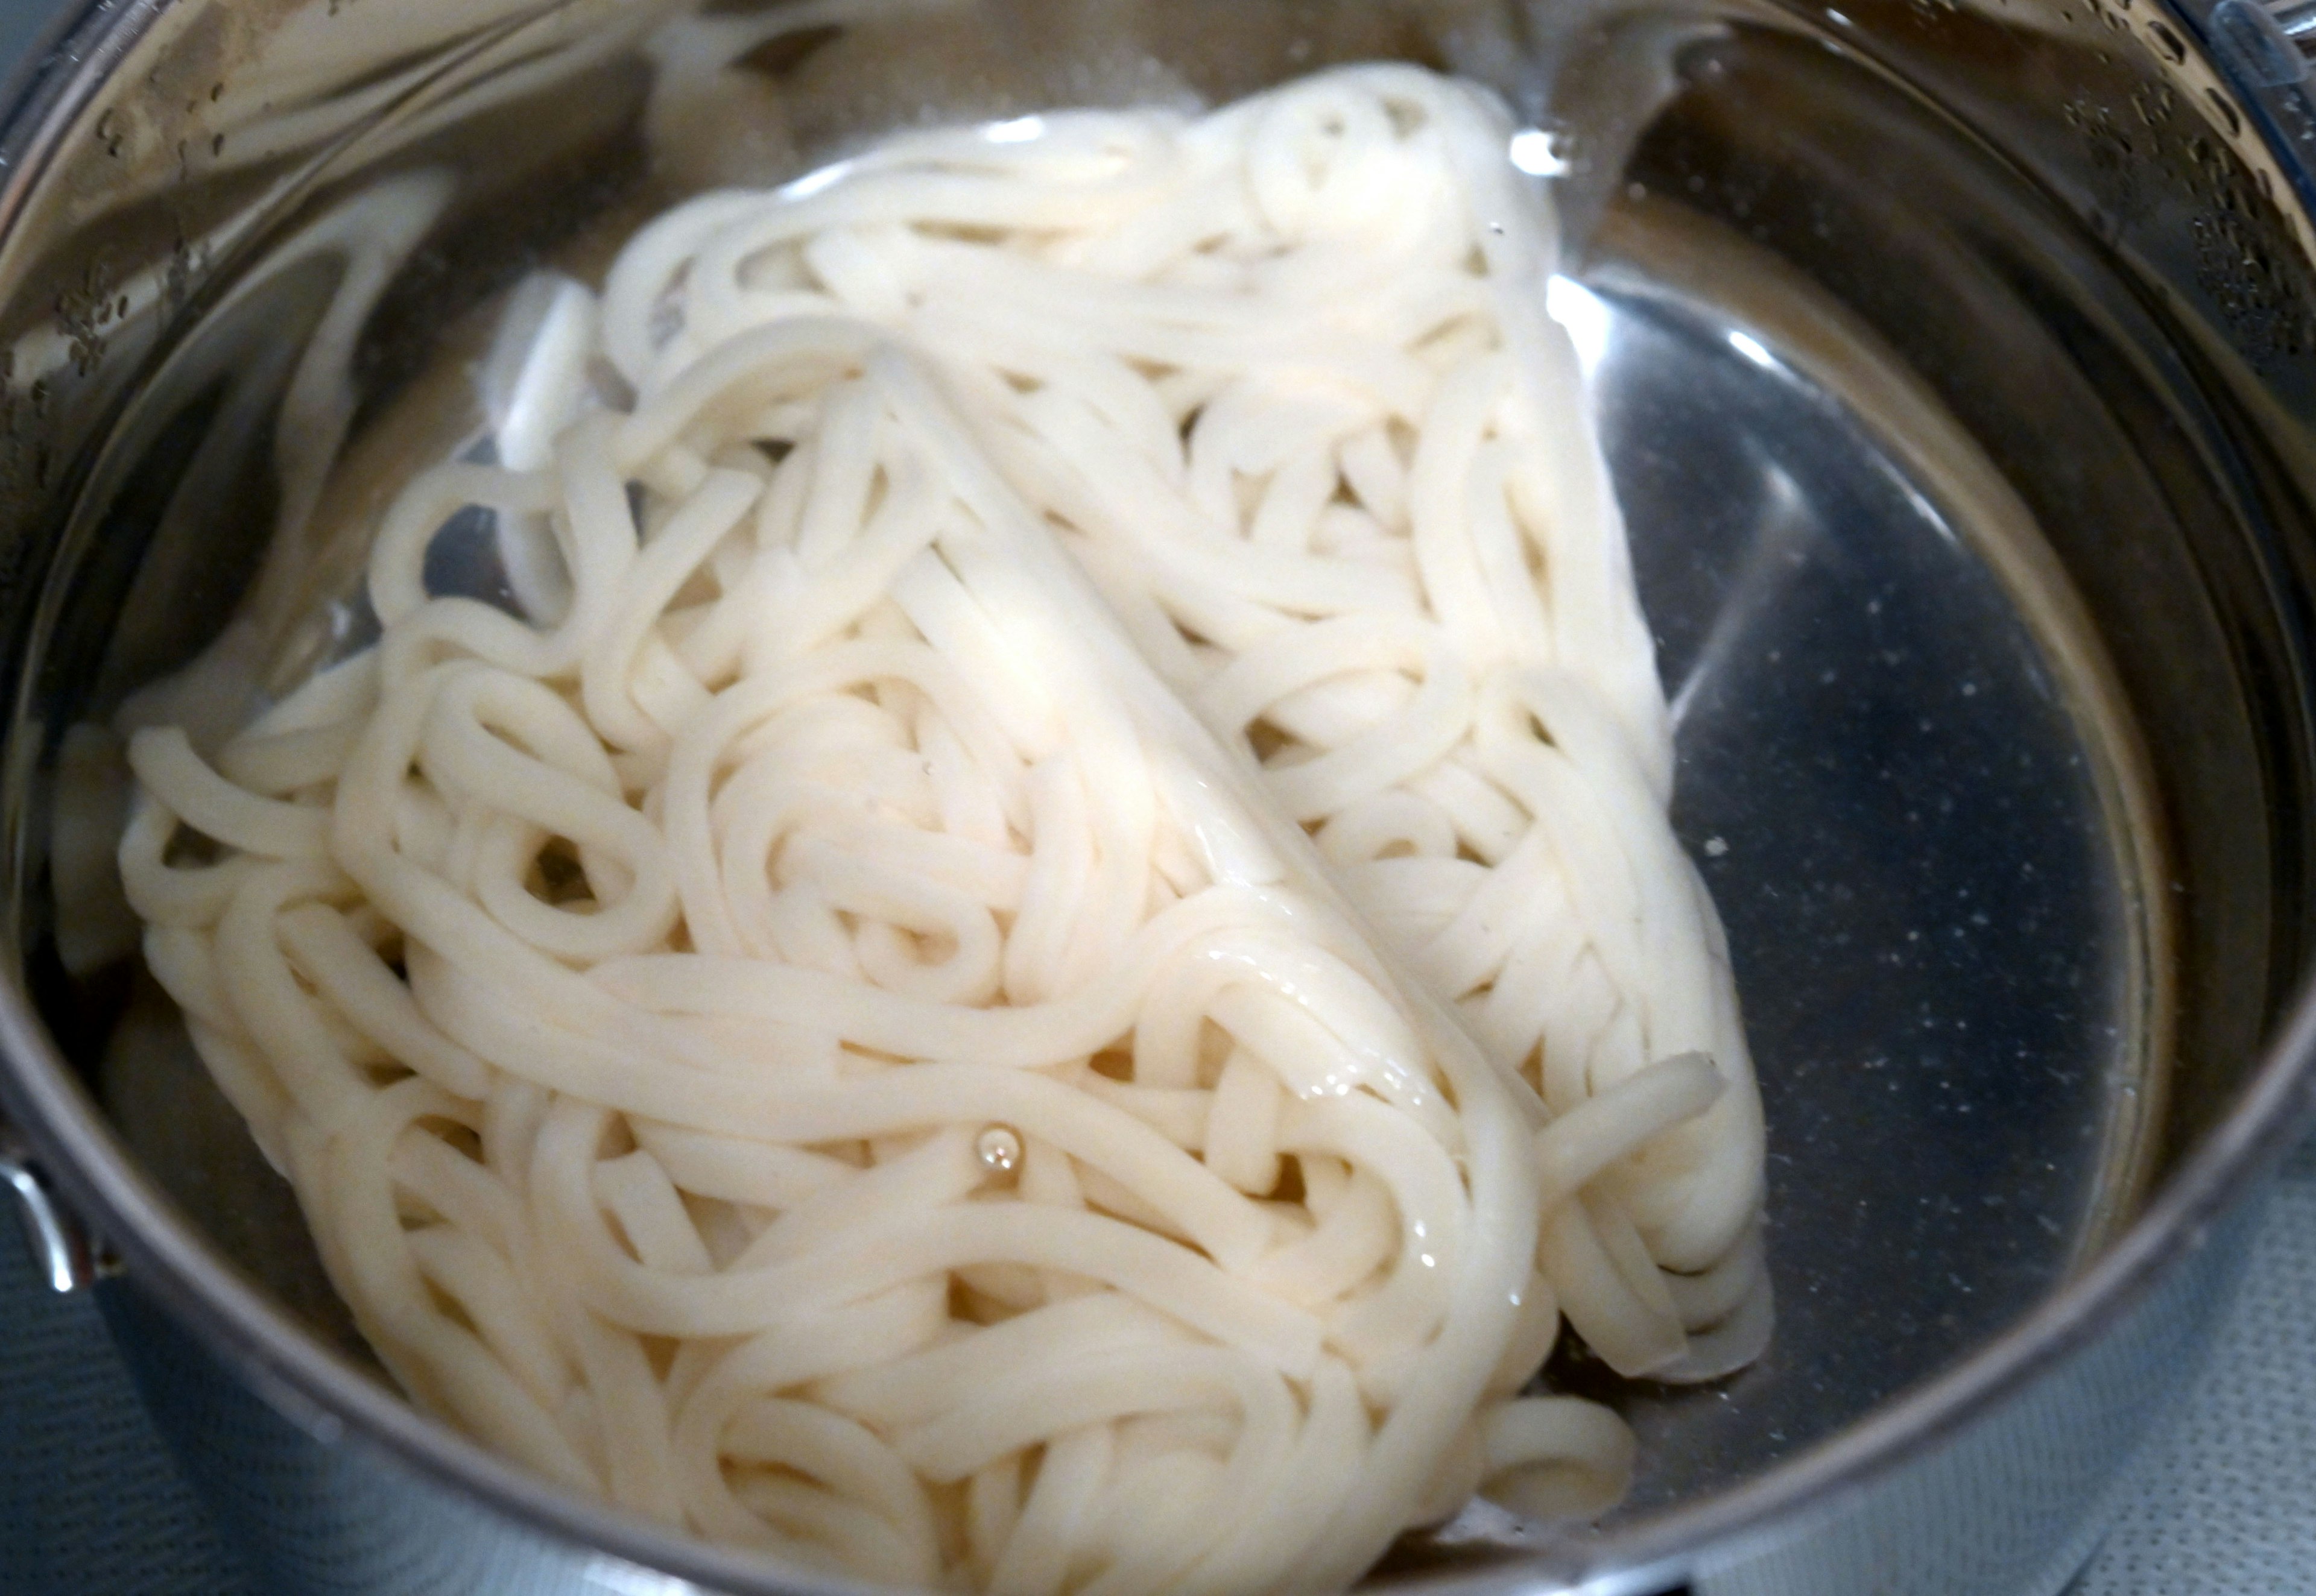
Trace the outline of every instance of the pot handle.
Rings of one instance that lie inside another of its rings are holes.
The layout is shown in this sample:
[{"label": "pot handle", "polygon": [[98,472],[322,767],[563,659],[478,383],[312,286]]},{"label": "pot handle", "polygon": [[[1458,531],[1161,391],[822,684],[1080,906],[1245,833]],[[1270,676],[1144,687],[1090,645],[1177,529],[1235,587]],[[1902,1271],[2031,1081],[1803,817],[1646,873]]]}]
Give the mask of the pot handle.
[{"label": "pot handle", "polygon": [[54,1292],[73,1293],[89,1286],[108,1271],[88,1234],[59,1201],[23,1141],[4,1122],[0,1122],[0,1182],[13,1193],[35,1264]]},{"label": "pot handle", "polygon": [[2239,91],[2256,97],[2259,91],[2291,87],[2309,76],[2308,50],[2316,48],[2316,0],[2218,0],[2205,28],[2214,53],[2232,77]]}]

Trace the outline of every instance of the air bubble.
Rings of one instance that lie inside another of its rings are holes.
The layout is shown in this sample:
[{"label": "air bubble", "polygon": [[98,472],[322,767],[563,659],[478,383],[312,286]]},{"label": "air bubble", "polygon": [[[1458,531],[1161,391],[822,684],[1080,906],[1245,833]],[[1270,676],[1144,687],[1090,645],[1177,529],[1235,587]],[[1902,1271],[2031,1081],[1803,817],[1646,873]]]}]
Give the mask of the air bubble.
[{"label": "air bubble", "polygon": [[1019,1133],[1009,1125],[993,1124],[984,1128],[976,1138],[975,1144],[975,1156],[986,1170],[996,1175],[1011,1175],[1020,1168],[1023,1157],[1023,1146]]}]

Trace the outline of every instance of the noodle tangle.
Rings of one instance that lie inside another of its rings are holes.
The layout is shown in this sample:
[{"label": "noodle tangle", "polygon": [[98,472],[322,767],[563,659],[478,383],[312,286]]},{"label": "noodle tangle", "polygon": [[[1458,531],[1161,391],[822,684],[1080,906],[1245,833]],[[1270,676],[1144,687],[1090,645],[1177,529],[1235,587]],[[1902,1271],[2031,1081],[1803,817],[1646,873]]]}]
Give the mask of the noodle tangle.
[{"label": "noodle tangle", "polygon": [[[1408,68],[1333,70],[1204,117],[1099,111],[895,138],[785,191],[704,195],[638,234],[596,297],[564,284],[524,391],[563,395],[552,441],[421,474],[383,520],[367,575],[382,635],[207,750],[171,726],[130,740],[139,796],[119,856],[148,960],[224,1092],[296,1189],[330,1273],[380,1358],[417,1402],[561,1483],[718,1540],[890,1583],[1029,1593],[1329,1590],[1353,1582],[1403,1529],[1448,1518],[1477,1490],[1540,1515],[1597,1514],[1624,1491],[1633,1440],[1607,1409],[1526,1389],[1567,1319],[1619,1370],[1702,1379],[1751,1358],[1768,1326],[1759,1246],[1760,1118],[1715,917],[1667,826],[1668,719],[1567,343],[1541,311],[1550,217],[1504,169],[1501,113],[1472,89]],[[434,532],[470,505],[496,515],[513,605],[428,590]]]}]

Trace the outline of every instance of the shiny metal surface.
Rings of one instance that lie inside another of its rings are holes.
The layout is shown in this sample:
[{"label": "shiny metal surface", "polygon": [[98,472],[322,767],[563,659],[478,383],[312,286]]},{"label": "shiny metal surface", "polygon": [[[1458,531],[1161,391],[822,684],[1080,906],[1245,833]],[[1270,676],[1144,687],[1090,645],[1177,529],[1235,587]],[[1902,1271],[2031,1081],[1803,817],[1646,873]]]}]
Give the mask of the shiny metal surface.
[{"label": "shiny metal surface", "polygon": [[99,1276],[95,1253],[76,1219],[62,1208],[19,1139],[0,1128],[0,1186],[6,1187],[14,1202],[36,1264],[50,1290],[63,1294],[92,1286]]},{"label": "shiny metal surface", "polygon": [[467,425],[455,353],[514,275],[544,258],[583,263],[637,216],[694,187],[790,173],[901,120],[1010,113],[1058,102],[1229,96],[1332,58],[1402,55],[1480,76],[1552,128],[1580,256],[1556,302],[1595,350],[1598,403],[1681,726],[1679,820],[1726,918],[1770,1115],[1777,1343],[1756,1369],[1697,1392],[1615,1386],[1571,1359],[1559,1372],[1617,1401],[1650,1443],[1635,1497],[1596,1533],[1545,1535],[1477,1514],[1407,1551],[1383,1578],[1480,1589],[2040,1596],[2062,1584],[2094,1540],[2108,1485],[2193,1361],[2228,1287],[2255,1178],[2303,1122],[2315,1020],[2294,1009],[2316,892],[2306,620],[2316,595],[2316,286],[2298,145],[2316,146],[2316,109],[2273,57],[2258,74],[2220,9],[2029,0],[1846,0],[1839,11],[1759,1],[925,6],[843,27],[734,0],[673,35],[617,0],[372,6],[146,0],[95,10],[0,136],[0,657],[13,696],[0,794],[9,937],[31,1004],[0,1003],[0,1098],[131,1268],[107,1303],[152,1401],[278,1589],[348,1591],[814,1589],[554,1494],[410,1413],[366,1367],[286,1199],[191,1058],[104,893],[105,810],[120,794],[99,727],[120,700],[236,627],[218,710],[358,638],[352,577],[382,472]]}]

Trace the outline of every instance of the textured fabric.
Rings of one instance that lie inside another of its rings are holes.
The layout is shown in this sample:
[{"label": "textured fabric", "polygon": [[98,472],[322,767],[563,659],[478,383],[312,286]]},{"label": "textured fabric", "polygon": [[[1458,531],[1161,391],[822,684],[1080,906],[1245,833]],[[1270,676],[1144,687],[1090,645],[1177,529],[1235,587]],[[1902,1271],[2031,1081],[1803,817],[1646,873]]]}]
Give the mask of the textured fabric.
[{"label": "textured fabric", "polygon": [[2241,1295],[2214,1351],[2213,1367],[2178,1427],[2140,1467],[2116,1527],[2070,1596],[2299,1596],[2316,1592],[2316,1144],[2311,1144],[2287,1170],[2259,1237]]},{"label": "textured fabric", "polygon": [[0,1199],[0,1592],[7,1596],[221,1596],[245,1589],[236,1570],[158,1440],[111,1347],[104,1323],[90,1300],[58,1298],[38,1282],[10,1198]]},{"label": "textured fabric", "polygon": [[4,84],[17,65],[63,8],[62,0],[0,0],[0,84]]}]

